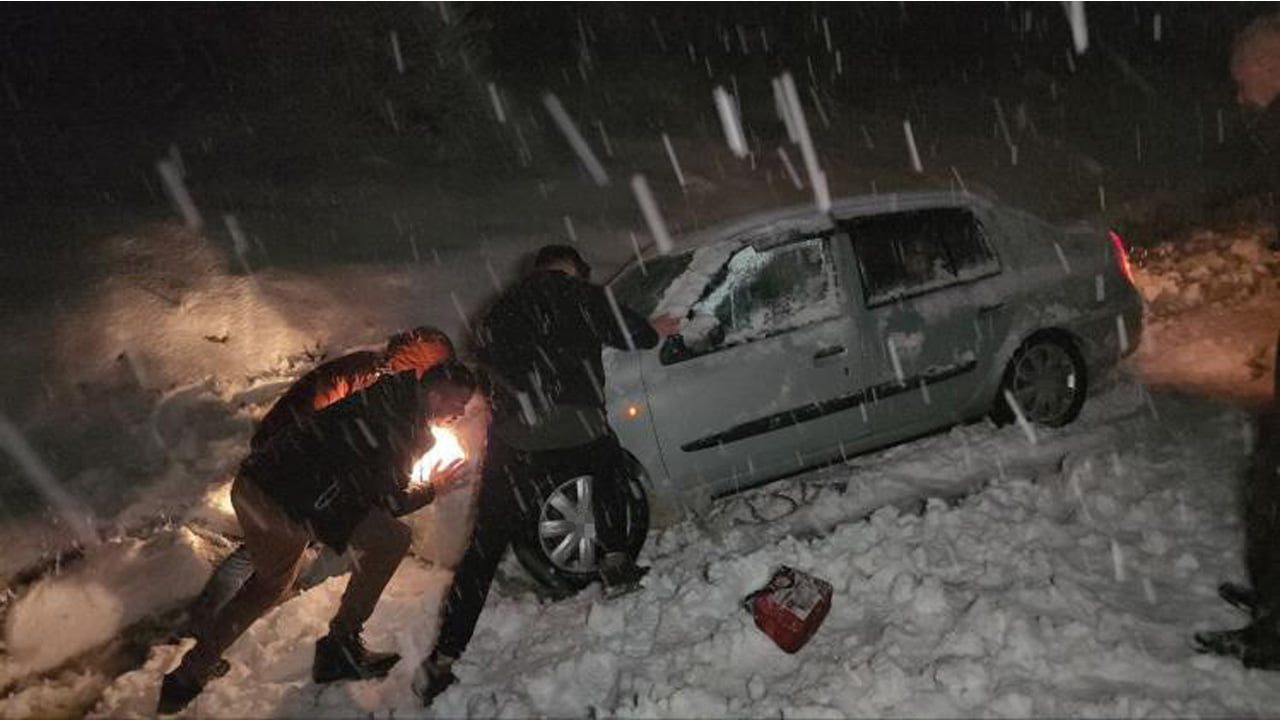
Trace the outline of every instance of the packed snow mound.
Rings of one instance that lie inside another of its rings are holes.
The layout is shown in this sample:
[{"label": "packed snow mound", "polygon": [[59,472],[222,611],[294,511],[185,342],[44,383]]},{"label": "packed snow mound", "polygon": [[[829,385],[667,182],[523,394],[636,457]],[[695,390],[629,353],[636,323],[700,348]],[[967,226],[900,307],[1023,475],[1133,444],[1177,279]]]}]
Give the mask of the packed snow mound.
[{"label": "packed snow mound", "polygon": [[128,538],[89,549],[83,559],[73,568],[37,581],[8,610],[5,628],[6,655],[0,668],[0,685],[15,677],[48,670],[119,635],[123,630],[146,616],[196,595],[210,574],[212,559],[201,538],[183,529],[164,532],[146,540]]},{"label": "packed snow mound", "polygon": [[1267,235],[1260,228],[1225,234],[1209,230],[1198,231],[1184,242],[1164,242],[1152,248],[1133,252],[1135,281],[1151,313],[1158,317],[1185,311],[1206,305],[1223,305],[1241,302],[1277,286],[1280,276],[1280,253],[1270,249]]}]

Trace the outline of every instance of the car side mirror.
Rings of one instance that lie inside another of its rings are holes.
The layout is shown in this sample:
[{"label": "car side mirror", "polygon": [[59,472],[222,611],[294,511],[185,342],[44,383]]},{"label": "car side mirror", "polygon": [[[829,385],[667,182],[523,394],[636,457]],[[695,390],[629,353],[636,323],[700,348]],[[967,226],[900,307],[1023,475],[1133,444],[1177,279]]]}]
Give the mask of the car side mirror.
[{"label": "car side mirror", "polygon": [[723,345],[726,333],[725,329],[720,323],[700,328],[689,328],[693,333],[688,340],[683,333],[669,336],[661,346],[659,358],[662,365],[669,365],[713,352]]},{"label": "car side mirror", "polygon": [[693,353],[688,348],[682,335],[678,334],[673,334],[666,338],[660,348],[659,355],[659,359],[662,365],[668,365],[680,362],[693,356]]}]

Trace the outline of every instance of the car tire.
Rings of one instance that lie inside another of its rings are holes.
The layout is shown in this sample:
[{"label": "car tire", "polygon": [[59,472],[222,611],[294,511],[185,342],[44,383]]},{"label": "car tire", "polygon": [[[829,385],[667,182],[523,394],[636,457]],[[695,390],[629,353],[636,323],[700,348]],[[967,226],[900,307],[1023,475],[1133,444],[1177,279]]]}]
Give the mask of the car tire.
[{"label": "car tire", "polygon": [[1028,421],[1046,427],[1059,427],[1067,425],[1079,415],[1087,396],[1088,387],[1087,370],[1081,353],[1069,337],[1058,333],[1041,333],[1031,337],[1019,347],[1006,367],[998,393],[992,408],[991,417],[999,426],[1015,421],[1016,413],[1006,400],[1006,392],[1013,396]]},{"label": "car tire", "polygon": [[[554,595],[567,596],[583,588],[598,578],[597,570],[603,551],[598,542],[587,540],[595,556],[585,558],[579,550],[586,535],[594,532],[594,512],[590,507],[583,509],[578,503],[582,486],[596,482],[594,476],[586,473],[570,476],[555,476],[535,483],[537,505],[531,505],[513,546],[513,552],[527,572]],[[625,515],[628,519],[627,553],[634,562],[643,546],[649,529],[649,507],[638,464],[630,461],[626,471]],[[565,543],[567,551],[556,552]],[[584,530],[587,523],[592,525],[591,530]]]}]

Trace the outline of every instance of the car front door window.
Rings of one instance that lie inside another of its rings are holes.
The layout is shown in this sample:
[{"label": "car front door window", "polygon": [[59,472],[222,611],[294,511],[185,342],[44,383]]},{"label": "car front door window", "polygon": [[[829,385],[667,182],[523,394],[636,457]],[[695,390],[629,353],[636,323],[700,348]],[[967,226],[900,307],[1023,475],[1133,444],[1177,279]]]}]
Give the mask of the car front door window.
[{"label": "car front door window", "polygon": [[682,359],[780,334],[837,315],[840,310],[835,286],[833,269],[822,238],[813,238],[763,250],[748,245],[735,252],[692,307],[682,335],[684,353]]}]

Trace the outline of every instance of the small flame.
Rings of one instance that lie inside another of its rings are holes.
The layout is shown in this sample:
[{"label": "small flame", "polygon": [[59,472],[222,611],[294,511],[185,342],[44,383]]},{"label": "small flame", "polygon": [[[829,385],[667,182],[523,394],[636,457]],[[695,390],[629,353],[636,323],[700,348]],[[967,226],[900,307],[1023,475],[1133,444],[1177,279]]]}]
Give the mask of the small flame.
[{"label": "small flame", "polygon": [[446,466],[457,460],[466,460],[466,454],[456,434],[449,429],[433,425],[429,428],[435,441],[434,446],[418,460],[411,472],[411,483],[415,485],[421,485],[429,483],[432,470],[438,466]]}]

